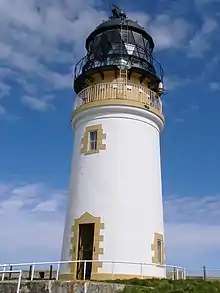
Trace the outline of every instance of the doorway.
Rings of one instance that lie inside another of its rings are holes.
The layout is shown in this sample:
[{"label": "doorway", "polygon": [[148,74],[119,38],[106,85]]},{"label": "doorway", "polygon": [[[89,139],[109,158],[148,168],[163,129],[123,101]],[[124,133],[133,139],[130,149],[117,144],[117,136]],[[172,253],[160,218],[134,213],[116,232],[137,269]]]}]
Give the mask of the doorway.
[{"label": "doorway", "polygon": [[[86,224],[79,224],[79,228],[78,249],[78,255],[77,260],[82,262],[77,262],[77,268],[76,277],[79,281],[80,280],[84,279],[84,264],[83,260],[93,260],[93,254],[94,234],[94,228],[95,224],[93,223],[90,223]],[[85,275],[85,279],[89,280],[90,278],[91,280],[92,266],[92,262],[87,262],[86,264]]]}]

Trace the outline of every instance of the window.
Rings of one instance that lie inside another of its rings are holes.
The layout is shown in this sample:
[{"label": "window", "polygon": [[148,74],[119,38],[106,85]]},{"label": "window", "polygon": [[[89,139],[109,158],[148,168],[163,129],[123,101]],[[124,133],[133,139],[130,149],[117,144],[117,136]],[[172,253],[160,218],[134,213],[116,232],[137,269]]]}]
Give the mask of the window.
[{"label": "window", "polygon": [[101,124],[96,124],[98,125],[93,125],[87,126],[85,130],[84,135],[82,138],[82,143],[81,154],[88,155],[98,153],[102,150],[106,150],[106,144],[102,141],[107,138],[105,133],[103,133],[103,129]]},{"label": "window", "polygon": [[89,151],[92,151],[97,150],[97,140],[98,134],[97,130],[93,131],[90,131],[89,134]]},{"label": "window", "polygon": [[152,260],[153,263],[159,266],[164,265],[165,261],[164,249],[164,245],[163,234],[159,233],[154,233],[154,240],[152,246],[153,253]]},{"label": "window", "polygon": [[157,240],[157,259],[159,264],[162,264],[163,261],[161,260],[163,259],[162,256],[162,241],[158,239]]}]

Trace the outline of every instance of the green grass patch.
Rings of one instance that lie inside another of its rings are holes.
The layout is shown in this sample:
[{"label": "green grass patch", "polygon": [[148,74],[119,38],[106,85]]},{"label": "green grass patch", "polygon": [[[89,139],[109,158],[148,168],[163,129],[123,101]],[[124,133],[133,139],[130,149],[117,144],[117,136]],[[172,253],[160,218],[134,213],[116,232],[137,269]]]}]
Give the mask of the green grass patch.
[{"label": "green grass patch", "polygon": [[180,293],[184,292],[205,293],[213,293],[220,292],[220,281],[188,280],[172,280],[166,279],[162,280],[152,279],[151,280],[147,279],[133,279],[129,280],[125,280],[105,281],[111,283],[124,284],[126,285],[122,293]]}]

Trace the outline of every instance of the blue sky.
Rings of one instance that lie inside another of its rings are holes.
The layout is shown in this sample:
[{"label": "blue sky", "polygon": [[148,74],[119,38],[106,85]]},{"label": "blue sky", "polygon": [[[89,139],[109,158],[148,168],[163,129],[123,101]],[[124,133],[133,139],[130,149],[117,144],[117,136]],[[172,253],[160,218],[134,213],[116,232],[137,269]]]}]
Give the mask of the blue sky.
[{"label": "blue sky", "polygon": [[[70,117],[73,105],[72,72],[74,64],[84,55],[83,46],[85,38],[94,27],[107,17],[109,3],[99,0],[50,0],[46,2],[42,0],[9,0],[0,2],[0,21],[1,25],[0,42],[0,128],[1,142],[0,165],[0,218],[2,225],[0,243],[0,262],[60,259],[60,254],[68,189],[73,136],[70,124]],[[220,42],[220,0],[149,0],[136,2],[132,1],[118,2],[132,18],[139,21],[154,38],[156,45],[155,56],[164,67],[166,93],[163,97],[166,123],[161,140],[167,262],[186,266],[190,272],[199,272],[204,263],[210,268],[220,267],[218,261],[220,254],[220,185],[219,181],[220,165],[220,140],[219,131],[220,83],[218,70],[220,62],[219,46]]]}]

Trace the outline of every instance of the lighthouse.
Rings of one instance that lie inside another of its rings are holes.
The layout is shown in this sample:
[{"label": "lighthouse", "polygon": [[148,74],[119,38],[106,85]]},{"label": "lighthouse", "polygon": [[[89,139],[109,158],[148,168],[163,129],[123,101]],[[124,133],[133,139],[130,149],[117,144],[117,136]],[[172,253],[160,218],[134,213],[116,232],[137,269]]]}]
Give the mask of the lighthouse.
[{"label": "lighthouse", "polygon": [[164,234],[160,149],[160,134],[164,126],[161,97],[163,93],[163,71],[159,63],[153,58],[154,42],[151,36],[136,22],[128,18],[125,12],[113,4],[112,15],[93,30],[87,38],[85,43],[87,54],[75,65],[74,88],[76,95],[71,121],[74,132],[74,142],[71,167],[70,188],[65,225],[62,252],[62,261],[73,261],[63,264],[61,270],[61,278],[68,280],[85,279],[98,280],[143,278],[164,278],[166,274],[165,265]]}]

